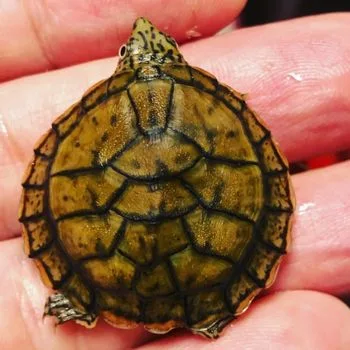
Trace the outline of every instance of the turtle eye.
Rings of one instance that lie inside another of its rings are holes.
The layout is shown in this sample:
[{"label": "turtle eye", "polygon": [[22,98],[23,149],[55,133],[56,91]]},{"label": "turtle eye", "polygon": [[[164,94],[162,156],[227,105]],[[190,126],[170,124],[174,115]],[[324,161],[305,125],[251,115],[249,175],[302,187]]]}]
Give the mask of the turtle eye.
[{"label": "turtle eye", "polygon": [[127,50],[126,49],[126,45],[122,45],[119,50],[119,56],[120,58],[124,58],[126,55]]}]

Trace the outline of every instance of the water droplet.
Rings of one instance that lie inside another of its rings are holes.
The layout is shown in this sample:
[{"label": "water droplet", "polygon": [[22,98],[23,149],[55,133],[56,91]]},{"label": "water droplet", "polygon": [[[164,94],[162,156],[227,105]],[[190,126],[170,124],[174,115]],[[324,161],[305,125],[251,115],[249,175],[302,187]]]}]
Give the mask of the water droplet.
[{"label": "water droplet", "polygon": [[299,215],[303,215],[308,213],[311,208],[315,207],[315,203],[310,202],[306,202],[306,203],[301,204],[299,207],[298,211]]},{"label": "water droplet", "polygon": [[297,81],[302,81],[303,79],[301,75],[301,74],[294,72],[290,72],[289,74],[288,72],[288,77],[290,77]]},{"label": "water droplet", "polygon": [[201,37],[203,35],[197,30],[198,28],[198,26],[196,25],[187,31],[186,32],[186,36],[188,39]]},{"label": "water droplet", "polygon": [[0,134],[4,134],[8,135],[8,131],[5,124],[3,116],[0,113]]}]

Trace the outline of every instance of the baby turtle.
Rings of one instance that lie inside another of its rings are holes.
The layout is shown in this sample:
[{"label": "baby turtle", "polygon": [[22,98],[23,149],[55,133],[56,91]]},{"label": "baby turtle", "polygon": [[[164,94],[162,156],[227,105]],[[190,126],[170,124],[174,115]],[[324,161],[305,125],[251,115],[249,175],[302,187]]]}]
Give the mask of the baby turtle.
[{"label": "baby turtle", "polygon": [[291,220],[294,204],[287,163],[271,137],[270,132],[257,115],[248,107],[241,94],[220,83],[211,74],[187,64],[180,52],[174,39],[160,31],[144,18],[138,18],[126,46],[122,46],[117,69],[111,77],[95,85],[74,105],[54,122],[51,129],[36,143],[34,157],[24,177],[20,214],[26,253],[35,260],[45,284],[56,291],[46,302],[45,315],[55,315],[59,324],[72,320],[89,327],[94,326],[99,316],[118,328],[134,328],[141,322],[149,332],[164,333],[176,327],[182,327],[214,339],[230,321],[245,311],[255,296],[274,281],[282,257],[286,252],[290,238]]}]

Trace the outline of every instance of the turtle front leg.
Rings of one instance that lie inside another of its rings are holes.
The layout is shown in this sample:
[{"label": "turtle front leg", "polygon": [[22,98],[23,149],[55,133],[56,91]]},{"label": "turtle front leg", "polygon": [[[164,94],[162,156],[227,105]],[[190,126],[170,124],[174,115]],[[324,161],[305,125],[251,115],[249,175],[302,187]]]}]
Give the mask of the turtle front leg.
[{"label": "turtle front leg", "polygon": [[48,316],[52,316],[56,317],[58,325],[66,322],[72,320],[89,328],[93,327],[97,319],[96,315],[92,313],[85,313],[79,310],[73,306],[69,299],[62,294],[54,294],[49,296],[45,304],[44,317]]}]

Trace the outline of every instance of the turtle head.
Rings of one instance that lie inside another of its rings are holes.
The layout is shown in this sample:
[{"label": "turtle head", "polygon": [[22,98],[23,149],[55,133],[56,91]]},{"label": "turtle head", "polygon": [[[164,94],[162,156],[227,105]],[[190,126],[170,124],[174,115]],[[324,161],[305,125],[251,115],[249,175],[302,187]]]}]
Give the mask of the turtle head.
[{"label": "turtle head", "polygon": [[126,44],[121,46],[119,52],[119,61],[117,71],[129,69],[134,69],[138,66],[147,63],[163,64],[170,63],[185,63],[183,58],[178,49],[176,41],[171,37],[157,29],[150,21],[142,17],[140,17],[135,21],[131,35]]}]

